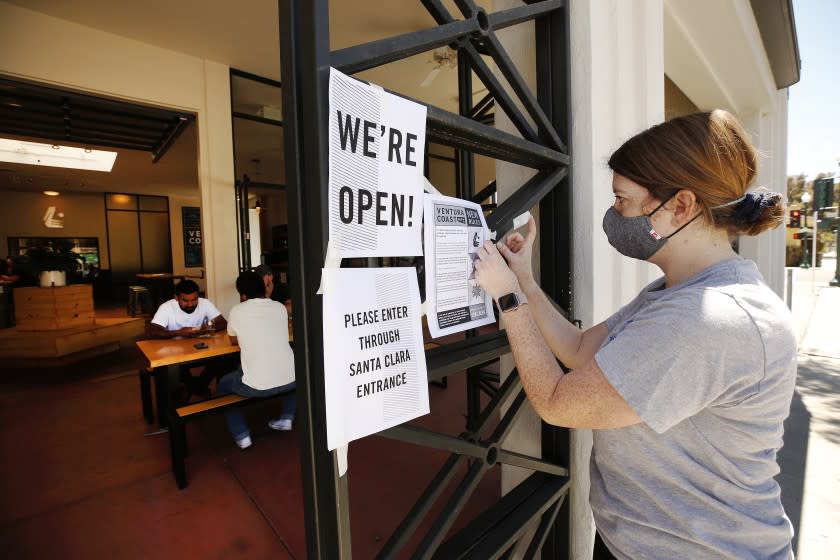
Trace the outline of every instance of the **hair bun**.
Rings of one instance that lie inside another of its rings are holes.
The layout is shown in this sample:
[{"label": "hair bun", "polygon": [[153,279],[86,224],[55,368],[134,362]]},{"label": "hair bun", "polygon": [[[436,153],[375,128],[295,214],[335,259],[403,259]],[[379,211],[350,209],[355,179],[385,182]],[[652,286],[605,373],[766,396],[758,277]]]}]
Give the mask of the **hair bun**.
[{"label": "hair bun", "polygon": [[752,191],[745,194],[743,200],[737,205],[733,214],[734,218],[742,220],[748,223],[753,222],[760,218],[765,209],[776,206],[780,197],[777,193]]}]

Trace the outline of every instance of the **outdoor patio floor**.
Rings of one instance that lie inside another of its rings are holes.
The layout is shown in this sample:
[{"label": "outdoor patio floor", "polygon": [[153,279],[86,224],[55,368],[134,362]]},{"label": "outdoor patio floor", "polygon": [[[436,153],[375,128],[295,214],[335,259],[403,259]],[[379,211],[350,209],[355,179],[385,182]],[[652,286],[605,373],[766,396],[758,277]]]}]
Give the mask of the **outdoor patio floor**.
[{"label": "outdoor patio floor", "polygon": [[[179,491],[171,474],[168,435],[143,435],[155,428],[142,421],[137,370],[143,363],[139,350],[128,348],[63,368],[0,369],[0,445],[3,455],[0,483],[0,541],[5,558],[192,558],[306,558],[306,549],[299,453],[299,431],[275,432],[267,427],[271,403],[247,408],[254,445],[245,451],[235,447],[220,416],[204,417],[186,426],[190,452],[186,464],[189,487]],[[373,558],[447,457],[446,453],[374,436],[351,444],[349,455],[350,512],[354,558]],[[450,377],[447,389],[430,384],[431,414],[419,420],[417,424],[455,436],[464,430],[465,395],[463,374]],[[499,499],[500,471],[496,467],[486,474],[454,530]],[[412,540],[418,542],[432,521],[427,519]]]}]

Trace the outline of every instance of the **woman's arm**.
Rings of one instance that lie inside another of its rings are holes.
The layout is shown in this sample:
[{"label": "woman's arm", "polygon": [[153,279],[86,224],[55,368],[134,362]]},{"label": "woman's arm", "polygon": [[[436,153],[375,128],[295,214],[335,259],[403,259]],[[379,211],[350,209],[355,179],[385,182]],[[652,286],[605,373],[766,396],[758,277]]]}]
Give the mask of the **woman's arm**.
[{"label": "woman's arm", "polygon": [[[524,389],[536,411],[545,422],[560,426],[598,429],[615,428],[635,424],[641,421],[639,417],[608,381],[594,359],[595,352],[606,335],[606,326],[602,323],[580,335],[573,333],[579,331],[563,319],[567,327],[558,327],[561,323],[551,318],[545,307],[551,305],[544,295],[535,299],[536,314],[542,313],[548,317],[546,329],[561,338],[559,349],[577,363],[569,374],[564,374],[536,319],[530,302],[503,314],[505,328]],[[495,299],[510,292],[522,291],[517,278],[493,244],[487,243],[479,251],[479,258],[476,262],[476,279]],[[551,307],[552,312],[563,317]]]},{"label": "woman's arm", "polygon": [[553,305],[534,279],[532,268],[532,249],[536,236],[536,224],[532,216],[528,223],[528,230],[526,238],[516,231],[497,244],[497,249],[506,260],[511,270],[515,275],[522,291],[528,299],[532,317],[554,355],[569,368],[576,368],[586,363],[594,357],[595,353],[608,334],[606,325],[602,323],[583,332],[568,321]]},{"label": "woman's arm", "polygon": [[554,425],[575,428],[606,429],[623,427],[639,423],[641,420],[636,413],[607,380],[594,358],[589,359],[585,364],[564,375],[545,342],[529,310],[529,305],[525,305],[504,314],[506,329],[516,365],[526,393],[534,409],[545,422]]},{"label": "woman's arm", "polygon": [[531,315],[545,341],[554,355],[568,368],[575,369],[592,360],[599,347],[609,334],[605,323],[601,323],[583,331],[568,321],[554,306],[539,286],[534,282],[528,286],[521,286],[522,292],[526,295]]}]

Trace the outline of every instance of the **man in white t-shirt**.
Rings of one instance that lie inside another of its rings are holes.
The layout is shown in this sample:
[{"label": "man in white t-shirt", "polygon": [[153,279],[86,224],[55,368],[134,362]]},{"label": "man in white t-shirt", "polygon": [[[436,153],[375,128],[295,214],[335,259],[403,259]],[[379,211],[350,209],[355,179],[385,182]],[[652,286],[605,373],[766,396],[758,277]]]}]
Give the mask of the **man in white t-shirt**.
[{"label": "man in white t-shirt", "polygon": [[[176,285],[174,298],[160,305],[149,326],[148,337],[154,338],[192,337],[226,328],[228,323],[212,302],[199,296],[199,286],[192,280],[186,279]],[[230,359],[217,358],[208,363],[198,376],[192,376],[188,368],[182,368],[181,377],[187,392],[175,400],[181,403],[189,401],[191,395],[206,397],[210,396],[209,383],[231,369],[232,365]],[[212,324],[207,325],[208,318]]]},{"label": "man in white t-shirt", "polygon": [[[222,377],[218,383],[218,395],[234,393],[248,397],[265,397],[284,393],[282,399],[283,411],[280,417],[268,423],[272,429],[284,431],[291,430],[296,408],[294,356],[288,341],[288,320],[285,306],[266,297],[266,287],[261,276],[252,270],[241,273],[236,282],[241,302],[231,309],[227,330],[232,343],[240,345],[240,367]],[[226,420],[231,434],[239,447],[244,449],[251,445],[250,433],[243,413],[236,410],[226,414]]]},{"label": "man in white t-shirt", "polygon": [[[171,338],[179,336],[191,337],[209,331],[224,330],[228,323],[216,307],[209,300],[199,297],[199,287],[193,280],[185,279],[175,287],[175,294],[173,298],[161,304],[151,321],[148,334],[152,338]],[[209,328],[204,324],[207,319],[212,320],[213,326]]]}]

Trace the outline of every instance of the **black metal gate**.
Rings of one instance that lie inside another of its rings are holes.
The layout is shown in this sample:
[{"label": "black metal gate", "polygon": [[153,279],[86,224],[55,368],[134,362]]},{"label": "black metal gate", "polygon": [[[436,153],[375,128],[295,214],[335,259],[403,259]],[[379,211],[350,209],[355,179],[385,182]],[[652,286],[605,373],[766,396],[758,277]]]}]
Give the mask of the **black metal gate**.
[{"label": "black metal gate", "polygon": [[[501,236],[512,228],[513,218],[540,203],[541,245],[541,285],[566,313],[571,311],[571,195],[568,179],[569,150],[562,137],[568,137],[568,18],[564,0],[527,1],[522,6],[490,14],[470,0],[455,0],[460,18],[450,13],[440,0],[420,0],[437,23],[436,27],[330,52],[328,0],[279,0],[286,172],[288,177],[291,289],[295,305],[295,350],[300,408],[301,447],[308,557],[314,559],[351,558],[347,477],[339,475],[335,453],[327,452],[321,299],[316,296],[328,239],[328,200],[327,97],[330,65],[351,74],[446,45],[458,50],[460,115],[427,105],[427,139],[456,149],[460,197],[483,200],[488,192],[474,193],[473,153],[534,168],[538,173],[488,215],[488,226]],[[467,370],[466,432],[454,437],[404,424],[377,435],[448,451],[451,455],[378,554],[378,558],[510,558],[516,548],[527,558],[567,558],[569,545],[568,494],[570,486],[568,432],[543,425],[543,457],[532,457],[506,450],[501,447],[526,399],[515,370],[501,385],[478,370],[510,350],[503,331],[480,335],[474,333],[462,340],[426,352],[430,382]],[[500,463],[532,469],[532,475],[454,535],[449,533],[457,516],[483,475]],[[537,93],[532,93],[497,37],[496,30],[534,19],[536,32]],[[439,498],[445,502],[415,551],[406,551],[404,547]],[[522,137],[506,133],[487,124],[491,106],[505,112]],[[473,106],[470,70],[478,76],[490,93]],[[516,97],[515,101],[483,58],[490,55]],[[466,466],[466,473],[449,496],[441,490]],[[478,394],[483,390],[492,396],[482,410]],[[510,407],[500,415],[501,403],[510,399]]]}]

